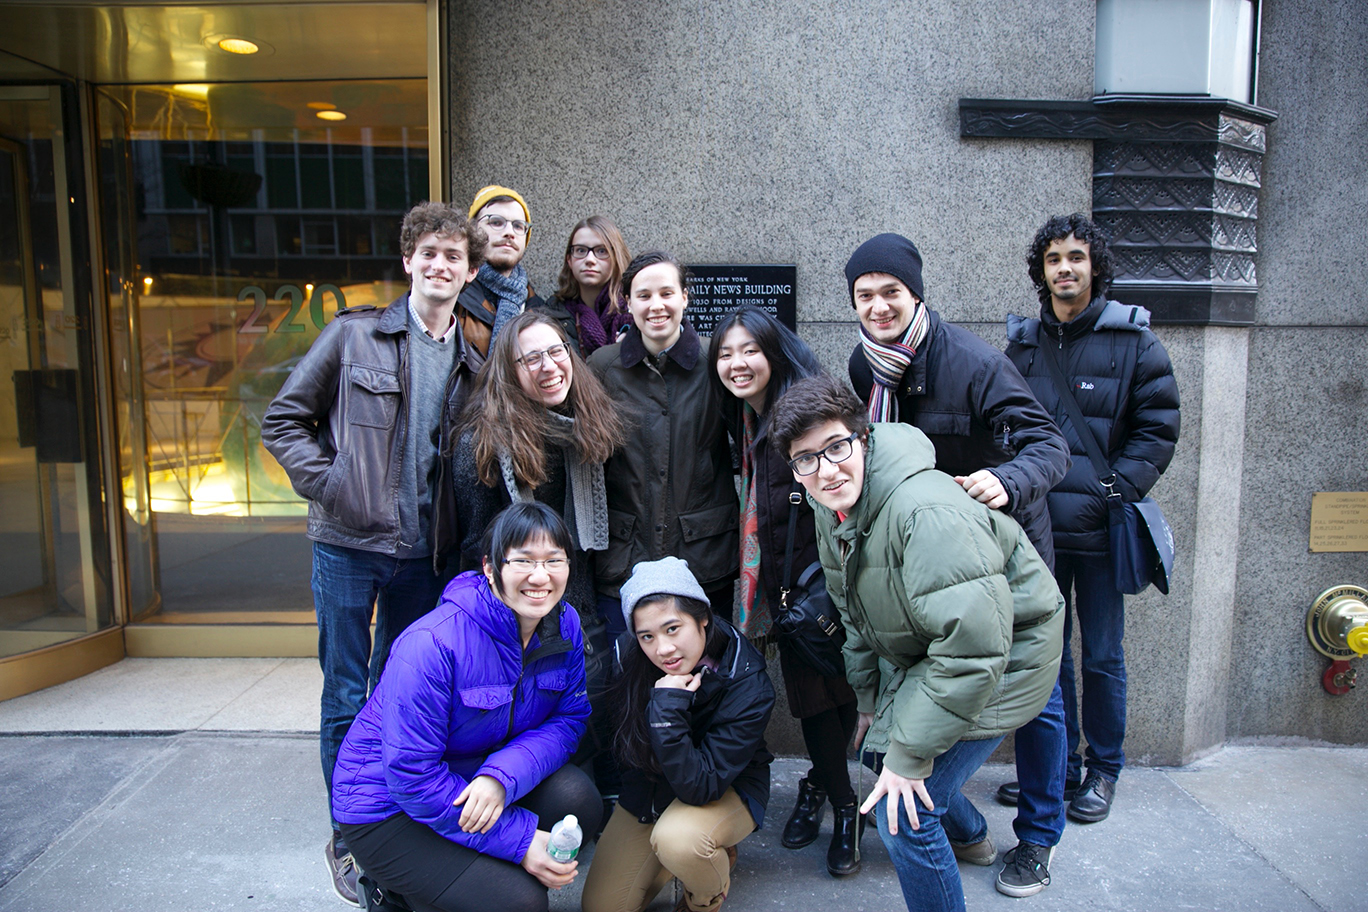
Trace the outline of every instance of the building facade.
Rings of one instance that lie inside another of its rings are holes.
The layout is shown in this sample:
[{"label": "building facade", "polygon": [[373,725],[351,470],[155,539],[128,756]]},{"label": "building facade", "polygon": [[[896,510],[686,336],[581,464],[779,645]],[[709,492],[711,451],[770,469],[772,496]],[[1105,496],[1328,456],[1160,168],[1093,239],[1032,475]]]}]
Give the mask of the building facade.
[{"label": "building facade", "polygon": [[[1033,231],[1051,214],[1090,211],[1112,231],[1125,268],[1113,296],[1150,307],[1179,379],[1184,421],[1177,456],[1154,492],[1173,525],[1178,556],[1171,593],[1129,599],[1130,753],[1139,763],[1181,763],[1234,737],[1289,736],[1340,743],[1368,743],[1362,693],[1333,697],[1320,686],[1327,663],[1306,641],[1306,611],[1318,592],[1339,584],[1368,585],[1365,555],[1308,550],[1312,494],[1366,489],[1368,307],[1353,290],[1368,274],[1368,122],[1368,14],[1351,1],[1171,3],[1073,0],[1047,6],[968,3],[651,5],[602,0],[494,6],[470,0],[420,2],[188,6],[0,4],[12,26],[0,40],[0,154],[6,175],[1,379],[0,415],[6,548],[0,613],[0,697],[33,689],[126,655],[309,655],[314,639],[301,505],[259,443],[259,415],[288,370],[339,304],[388,301],[402,286],[393,225],[409,204],[434,195],[462,203],[489,182],[515,187],[528,199],[534,226],[525,263],[536,287],[553,286],[570,226],[594,212],[612,216],[634,251],[665,246],[690,263],[797,263],[798,331],[838,374],[856,337],[842,266],[862,239],[890,229],[911,237],[923,251],[928,303],[999,346],[1006,315],[1038,308],[1023,259]],[[219,44],[236,37],[258,44],[255,54],[234,55]],[[1126,18],[1150,6],[1152,22]]]}]

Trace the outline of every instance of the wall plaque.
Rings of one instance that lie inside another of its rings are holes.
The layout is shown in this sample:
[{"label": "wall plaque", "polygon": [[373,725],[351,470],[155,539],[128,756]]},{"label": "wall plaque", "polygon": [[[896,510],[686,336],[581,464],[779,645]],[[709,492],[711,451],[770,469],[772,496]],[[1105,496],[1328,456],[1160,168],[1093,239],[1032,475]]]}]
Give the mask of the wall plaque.
[{"label": "wall plaque", "polygon": [[1368,492],[1315,492],[1313,496],[1310,524],[1310,552],[1368,552]]},{"label": "wall plaque", "polygon": [[786,326],[796,331],[796,265],[754,264],[689,264],[688,268],[689,304],[686,314],[699,334],[709,335],[721,317],[745,303],[764,309]]}]

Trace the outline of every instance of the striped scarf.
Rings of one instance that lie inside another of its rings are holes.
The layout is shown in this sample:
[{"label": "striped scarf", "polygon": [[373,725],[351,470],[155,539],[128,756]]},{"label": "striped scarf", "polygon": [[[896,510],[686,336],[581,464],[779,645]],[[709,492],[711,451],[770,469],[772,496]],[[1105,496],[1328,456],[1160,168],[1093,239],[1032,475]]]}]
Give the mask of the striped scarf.
[{"label": "striped scarf", "polygon": [[757,483],[753,453],[757,416],[749,404],[742,402],[743,422],[742,446],[741,503],[740,604],[738,609],[737,626],[741,633],[754,641],[762,641],[770,632],[772,621],[766,597],[760,582],[760,545],[758,528]]},{"label": "striped scarf", "polygon": [[861,345],[873,375],[873,382],[868,403],[869,418],[873,422],[895,422],[899,420],[896,390],[929,330],[929,320],[925,303],[919,301],[915,306],[914,313],[907,329],[899,341],[891,343],[882,343],[872,338],[864,327],[860,327]]}]

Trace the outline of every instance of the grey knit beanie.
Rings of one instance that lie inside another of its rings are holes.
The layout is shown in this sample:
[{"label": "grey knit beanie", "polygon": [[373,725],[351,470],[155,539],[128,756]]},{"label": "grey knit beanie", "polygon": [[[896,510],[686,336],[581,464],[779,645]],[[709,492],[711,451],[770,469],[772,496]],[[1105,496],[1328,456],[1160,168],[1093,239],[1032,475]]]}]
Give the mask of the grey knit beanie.
[{"label": "grey knit beanie", "polygon": [[633,568],[632,575],[621,585],[620,594],[623,614],[628,631],[632,630],[632,614],[637,604],[649,596],[660,594],[693,598],[707,604],[709,600],[705,592],[688,567],[687,561],[670,556],[659,560],[639,562]]}]

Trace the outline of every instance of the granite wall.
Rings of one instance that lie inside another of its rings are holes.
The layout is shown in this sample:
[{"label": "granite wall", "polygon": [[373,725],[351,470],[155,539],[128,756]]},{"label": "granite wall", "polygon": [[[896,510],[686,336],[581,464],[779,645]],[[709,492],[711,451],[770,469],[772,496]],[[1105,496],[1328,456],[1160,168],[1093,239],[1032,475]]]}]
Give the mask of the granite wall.
[{"label": "granite wall", "polygon": [[1227,736],[1296,736],[1342,743],[1368,743],[1368,689],[1362,686],[1343,697],[1328,696],[1319,683],[1328,661],[1311,648],[1305,637],[1305,613],[1319,592],[1344,582],[1368,587],[1368,554],[1308,552],[1311,494],[1321,491],[1368,491],[1368,300],[1361,290],[1368,287],[1368,123],[1364,114],[1368,91],[1368,9],[1353,0],[1322,0],[1309,4],[1265,0],[1259,103],[1280,113],[1269,129],[1259,224],[1259,293],[1256,326],[1249,331],[1247,402],[1239,524],[1238,572],[1231,643]]},{"label": "granite wall", "polygon": [[[889,2],[843,8],[800,2],[647,5],[608,0],[502,5],[449,3],[452,198],[463,202],[487,182],[515,186],[529,199],[534,225],[526,264],[538,289],[550,292],[572,223],[593,212],[613,216],[634,251],[663,245],[686,261],[797,263],[799,331],[833,372],[842,373],[855,333],[842,267],[857,243],[883,230],[904,232],[923,249],[928,302],[1000,347],[1005,314],[1036,309],[1022,257],[1032,233],[1048,215],[1089,209],[1093,190],[1091,141],[961,139],[956,105],[961,96],[1086,100],[1092,93],[1094,3],[1078,0],[1049,5]],[[1365,165],[1368,14],[1353,0],[1317,0],[1308,8],[1266,1],[1259,102],[1281,115],[1270,128],[1259,225],[1261,300],[1256,328],[1159,326],[1173,360],[1183,400],[1183,434],[1172,466],[1154,491],[1173,523],[1179,559],[1169,597],[1150,591],[1128,601],[1130,721],[1127,749],[1134,762],[1179,764],[1234,736],[1276,734],[1348,742],[1368,741],[1362,693],[1332,699],[1319,688],[1322,660],[1304,641],[1304,613],[1315,593],[1338,582],[1368,583],[1365,555],[1308,555],[1306,549],[1311,491],[1368,489],[1362,445],[1368,426],[1364,395],[1368,311],[1358,290],[1368,278]],[[797,728],[781,709],[771,733],[776,750],[801,751]]]}]

